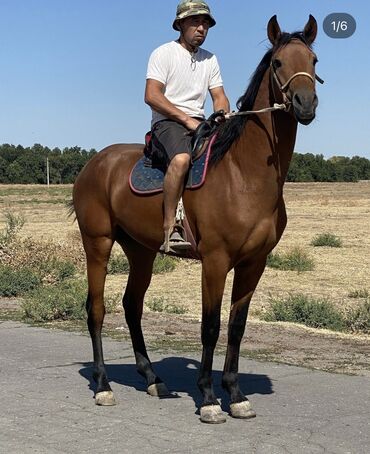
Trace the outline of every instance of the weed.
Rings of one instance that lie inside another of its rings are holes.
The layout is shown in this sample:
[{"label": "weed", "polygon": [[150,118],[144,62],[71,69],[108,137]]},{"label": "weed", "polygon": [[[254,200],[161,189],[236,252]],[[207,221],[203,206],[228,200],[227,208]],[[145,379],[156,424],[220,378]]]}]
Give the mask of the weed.
[{"label": "weed", "polygon": [[115,294],[106,295],[104,298],[104,302],[106,313],[114,313],[118,311],[118,308],[121,303],[122,299],[122,295],[119,293],[113,293]]},{"label": "weed", "polygon": [[37,322],[43,322],[61,319],[62,320],[73,319],[75,320],[84,319],[86,316],[85,304],[87,292],[86,284],[82,282],[73,280],[69,280],[54,286],[44,286],[27,293],[25,300],[22,304],[22,308],[24,312],[24,318]]},{"label": "weed", "polygon": [[270,298],[270,307],[262,318],[267,321],[282,321],[299,323],[316,328],[324,328],[339,331],[345,330],[346,322],[344,316],[335,307],[330,301],[323,299],[317,299],[309,298],[301,294],[291,294],[287,299]]},{"label": "weed", "polygon": [[358,306],[359,307],[352,308],[347,312],[346,317],[346,324],[349,331],[356,332],[362,332],[360,333],[370,334],[370,300],[368,299]]},{"label": "weed", "polygon": [[313,246],[318,247],[326,246],[327,247],[338,247],[336,248],[342,247],[342,240],[337,236],[331,233],[323,233],[315,236],[312,240],[310,244]]},{"label": "weed", "polygon": [[[129,263],[126,257],[122,254],[112,254],[109,261],[108,266],[108,274],[128,274],[130,269]],[[158,254],[155,259],[152,270],[153,274],[159,274],[169,272],[174,270],[177,264],[177,260],[171,257]]]},{"label": "weed", "polygon": [[154,298],[150,300],[145,303],[146,305],[151,311],[156,312],[162,312],[174,314],[184,314],[188,311],[187,310],[184,306],[180,306],[169,304],[166,303],[164,298],[162,297],[158,297],[160,298]]},{"label": "weed", "polygon": [[173,271],[176,267],[177,263],[176,259],[165,255],[159,254],[158,254],[154,262],[153,267],[153,274],[159,274]]},{"label": "weed", "polygon": [[128,274],[130,269],[128,260],[127,259],[123,254],[112,254],[108,263],[108,273],[111,274]]},{"label": "weed", "polygon": [[4,212],[5,222],[5,227],[0,234],[0,247],[4,247],[6,245],[10,242],[14,240],[17,234],[22,228],[25,222],[23,215],[16,214],[10,210]]},{"label": "weed", "polygon": [[368,298],[370,295],[368,290],[364,288],[362,289],[353,290],[348,293],[348,297],[353,298]]},{"label": "weed", "polygon": [[40,276],[31,269],[24,267],[17,269],[13,269],[12,267],[5,265],[0,265],[0,296],[9,297],[22,295],[29,291],[34,289],[41,285],[41,281]]},{"label": "weed", "polygon": [[307,271],[312,271],[314,268],[314,262],[307,252],[301,248],[296,246],[291,249],[285,253],[280,254],[278,253],[269,253],[267,260],[267,265],[268,267],[286,271],[286,270],[302,272]]}]

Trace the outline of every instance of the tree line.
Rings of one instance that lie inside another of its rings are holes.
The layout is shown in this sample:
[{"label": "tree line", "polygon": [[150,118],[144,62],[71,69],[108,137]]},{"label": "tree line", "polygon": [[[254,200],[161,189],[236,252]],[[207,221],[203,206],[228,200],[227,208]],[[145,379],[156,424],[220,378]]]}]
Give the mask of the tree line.
[{"label": "tree line", "polygon": [[[19,145],[1,144],[0,149],[0,184],[46,184],[46,175],[47,159],[49,164],[49,183],[54,184],[62,184],[73,183],[77,175],[89,159],[98,152],[94,149],[86,150],[77,146],[62,149],[58,148],[51,149],[38,144],[28,147]],[[370,160],[357,156],[351,158],[339,156],[326,159],[321,155],[294,153],[287,176],[287,181],[296,182],[355,182],[361,180],[370,180]]]},{"label": "tree line", "polygon": [[88,151],[77,146],[62,149],[56,148],[51,149],[38,144],[28,147],[5,144],[0,145],[0,146],[0,183],[5,184],[45,184],[47,181],[47,160],[49,165],[49,180],[50,184],[62,184],[73,183],[81,169],[91,157],[98,152],[93,148]]}]

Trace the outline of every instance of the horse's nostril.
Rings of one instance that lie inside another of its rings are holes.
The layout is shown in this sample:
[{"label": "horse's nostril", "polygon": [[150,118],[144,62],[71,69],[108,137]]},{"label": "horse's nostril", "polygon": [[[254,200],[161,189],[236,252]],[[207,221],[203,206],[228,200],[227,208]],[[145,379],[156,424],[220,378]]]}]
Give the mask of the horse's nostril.
[{"label": "horse's nostril", "polygon": [[298,94],[295,94],[294,97],[295,102],[301,106],[302,106],[302,103],[300,98]]}]

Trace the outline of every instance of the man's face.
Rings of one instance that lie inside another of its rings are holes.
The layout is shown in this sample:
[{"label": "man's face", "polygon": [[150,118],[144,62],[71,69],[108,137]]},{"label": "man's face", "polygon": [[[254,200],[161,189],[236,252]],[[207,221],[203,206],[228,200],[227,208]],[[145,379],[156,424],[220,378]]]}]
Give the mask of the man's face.
[{"label": "man's face", "polygon": [[194,47],[198,47],[202,45],[206,38],[210,24],[209,19],[207,15],[197,15],[195,16],[191,16],[181,20],[180,25],[181,30],[184,38],[186,42],[190,45]]}]

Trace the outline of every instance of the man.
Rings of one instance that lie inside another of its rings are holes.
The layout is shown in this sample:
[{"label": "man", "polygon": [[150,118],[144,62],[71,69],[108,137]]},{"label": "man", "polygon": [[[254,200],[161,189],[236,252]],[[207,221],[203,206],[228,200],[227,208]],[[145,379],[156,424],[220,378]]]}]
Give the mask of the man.
[{"label": "man", "polygon": [[175,216],[176,208],[184,188],[184,180],[189,168],[191,157],[191,131],[195,130],[204,117],[204,105],[208,90],[212,98],[214,111],[223,110],[227,113],[230,109],[229,102],[224,91],[219,66],[215,55],[199,47],[205,42],[209,28],[216,24],[208,6],[203,0],[183,0],[178,4],[176,17],[173,23],[173,28],[180,32],[179,40],[162,45],[151,54],[149,61],[146,80],[145,101],[152,109],[152,133],[165,150],[168,158],[169,163],[164,180],[164,227],[165,240],[162,248],[166,253],[170,250],[179,251],[190,248],[191,244],[184,240],[175,226]]}]

